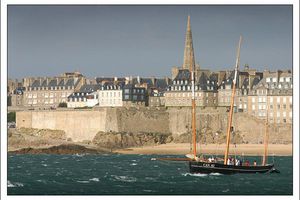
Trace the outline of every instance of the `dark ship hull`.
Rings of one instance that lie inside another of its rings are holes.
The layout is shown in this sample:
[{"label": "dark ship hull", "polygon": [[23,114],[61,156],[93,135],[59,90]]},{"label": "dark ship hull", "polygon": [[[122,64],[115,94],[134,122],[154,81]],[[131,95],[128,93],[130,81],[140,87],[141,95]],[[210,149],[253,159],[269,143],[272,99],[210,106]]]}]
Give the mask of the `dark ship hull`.
[{"label": "dark ship hull", "polygon": [[227,174],[246,173],[260,173],[275,172],[279,172],[279,171],[275,169],[273,164],[268,165],[264,166],[240,166],[230,165],[226,165],[219,163],[197,162],[199,161],[190,161],[189,163],[190,173],[196,173],[207,174],[214,173]]}]

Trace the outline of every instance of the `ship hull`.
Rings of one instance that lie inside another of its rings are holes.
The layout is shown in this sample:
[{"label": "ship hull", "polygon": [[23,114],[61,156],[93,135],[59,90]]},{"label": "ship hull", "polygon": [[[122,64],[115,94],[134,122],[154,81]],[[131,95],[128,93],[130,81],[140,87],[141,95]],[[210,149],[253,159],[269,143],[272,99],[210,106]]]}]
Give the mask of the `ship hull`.
[{"label": "ship hull", "polygon": [[265,173],[274,171],[275,169],[273,164],[268,165],[264,166],[240,166],[230,165],[226,165],[219,163],[197,162],[199,161],[190,161],[189,163],[190,173],[196,173],[207,174],[214,173],[227,174],[246,173]]}]

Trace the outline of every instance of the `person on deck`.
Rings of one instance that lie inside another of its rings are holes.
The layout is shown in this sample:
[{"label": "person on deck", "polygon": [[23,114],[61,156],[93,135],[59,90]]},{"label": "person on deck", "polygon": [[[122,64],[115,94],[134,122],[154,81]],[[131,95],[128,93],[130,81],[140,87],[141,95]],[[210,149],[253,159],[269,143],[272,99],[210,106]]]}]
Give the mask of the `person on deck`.
[{"label": "person on deck", "polygon": [[247,159],[245,162],[245,166],[250,166],[250,163]]},{"label": "person on deck", "polygon": [[253,164],[255,167],[257,164],[256,159]]}]

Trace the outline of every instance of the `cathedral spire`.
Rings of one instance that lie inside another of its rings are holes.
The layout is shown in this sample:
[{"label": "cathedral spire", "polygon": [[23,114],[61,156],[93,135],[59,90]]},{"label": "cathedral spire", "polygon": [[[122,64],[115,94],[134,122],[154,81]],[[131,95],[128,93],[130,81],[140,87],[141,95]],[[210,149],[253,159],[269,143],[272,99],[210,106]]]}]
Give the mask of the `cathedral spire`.
[{"label": "cathedral spire", "polygon": [[187,28],[186,33],[185,43],[184,58],[183,65],[183,69],[189,69],[191,72],[194,68],[195,64],[194,53],[192,37],[192,34],[190,22],[190,16],[188,16]]}]

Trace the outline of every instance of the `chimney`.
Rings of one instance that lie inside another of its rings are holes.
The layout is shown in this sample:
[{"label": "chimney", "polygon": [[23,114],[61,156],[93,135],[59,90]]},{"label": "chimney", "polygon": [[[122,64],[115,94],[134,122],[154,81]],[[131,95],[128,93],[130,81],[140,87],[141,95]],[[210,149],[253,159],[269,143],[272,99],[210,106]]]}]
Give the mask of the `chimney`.
[{"label": "chimney", "polygon": [[153,76],[151,79],[153,86],[157,85],[156,84],[156,80]]},{"label": "chimney", "polygon": [[137,76],[137,81],[139,85],[140,83],[140,76]]},{"label": "chimney", "polygon": [[167,85],[169,85],[169,78],[167,77],[165,77],[165,82],[166,80]]}]

